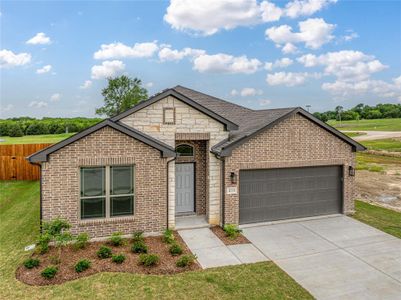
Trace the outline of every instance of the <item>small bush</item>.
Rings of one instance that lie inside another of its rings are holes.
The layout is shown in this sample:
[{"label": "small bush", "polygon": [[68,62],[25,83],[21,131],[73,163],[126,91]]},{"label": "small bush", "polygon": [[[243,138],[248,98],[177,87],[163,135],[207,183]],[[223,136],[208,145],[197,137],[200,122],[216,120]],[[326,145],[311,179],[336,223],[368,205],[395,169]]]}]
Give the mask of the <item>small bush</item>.
[{"label": "small bush", "polygon": [[109,243],[114,246],[119,246],[123,245],[123,241],[122,234],[121,232],[117,232],[113,233],[109,240]]},{"label": "small bush", "polygon": [[144,238],[143,233],[142,231],[136,231],[138,232],[134,232],[133,235],[133,242],[144,242]]},{"label": "small bush", "polygon": [[169,250],[170,254],[174,256],[181,255],[183,251],[180,245],[176,243],[174,243],[170,246]]},{"label": "small bush", "polygon": [[91,263],[89,260],[85,259],[78,261],[75,266],[75,271],[78,273],[80,273],[86,270],[90,267]]},{"label": "small bush", "polygon": [[38,246],[36,251],[38,252],[36,253],[44,254],[48,252],[49,247],[49,243],[51,239],[51,237],[49,234],[45,233],[43,234],[41,234],[37,243]]},{"label": "small bush", "polygon": [[140,254],[139,259],[140,264],[141,264],[148,267],[155,265],[159,262],[160,259],[158,255],[154,254]]},{"label": "small bush", "polygon": [[47,279],[51,279],[54,278],[54,277],[58,271],[58,268],[55,266],[48,266],[41,272],[41,276]]},{"label": "small bush", "polygon": [[134,243],[131,248],[131,251],[135,253],[147,253],[148,249],[148,248],[145,243],[141,241],[138,241]]},{"label": "small bush", "polygon": [[174,235],[172,230],[170,229],[166,229],[163,234],[163,240],[165,243],[169,243],[170,244],[174,242]]},{"label": "small bush", "polygon": [[228,224],[224,226],[223,230],[225,231],[226,235],[227,236],[231,239],[234,239],[238,237],[238,236],[242,231],[234,224]]},{"label": "small bush", "polygon": [[65,230],[69,229],[72,226],[66,220],[58,218],[55,219],[49,222],[45,222],[43,225],[43,232],[53,237],[59,235]]},{"label": "small bush", "polygon": [[120,264],[124,262],[126,258],[125,255],[121,254],[116,254],[118,255],[113,255],[112,257],[112,261],[115,263]]},{"label": "small bush", "polygon": [[98,257],[103,259],[108,258],[110,258],[112,255],[112,251],[109,247],[103,246],[102,245],[98,251],[97,250],[97,255]]},{"label": "small bush", "polygon": [[24,266],[28,269],[31,269],[35,267],[39,266],[40,263],[39,259],[31,258],[28,259],[23,262]]},{"label": "small bush", "polygon": [[82,249],[83,249],[87,246],[89,238],[89,235],[86,233],[81,233],[76,236],[73,246],[75,250]]},{"label": "small bush", "polygon": [[190,265],[195,261],[197,257],[194,255],[184,255],[178,259],[176,263],[176,266],[182,268],[186,267]]}]

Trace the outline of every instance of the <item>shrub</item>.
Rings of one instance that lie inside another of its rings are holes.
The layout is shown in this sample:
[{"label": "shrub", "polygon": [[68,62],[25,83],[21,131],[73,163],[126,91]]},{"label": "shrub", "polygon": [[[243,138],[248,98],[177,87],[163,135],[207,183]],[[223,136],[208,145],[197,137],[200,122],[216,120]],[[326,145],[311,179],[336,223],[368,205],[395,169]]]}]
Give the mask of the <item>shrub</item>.
[{"label": "shrub", "polygon": [[43,254],[48,252],[49,247],[49,243],[51,239],[51,237],[49,234],[45,233],[46,234],[41,234],[37,243],[38,246],[37,251],[38,253]]},{"label": "shrub", "polygon": [[134,232],[133,235],[133,242],[144,242],[144,238],[143,233],[142,231],[136,231],[138,232]]},{"label": "shrub", "polygon": [[184,255],[177,260],[176,265],[178,267],[183,268],[190,265],[195,261],[197,257],[196,256],[191,254],[192,255]]},{"label": "shrub", "polygon": [[160,259],[158,255],[154,254],[140,254],[139,259],[140,264],[141,264],[148,267],[155,265],[159,262]]},{"label": "shrub", "polygon": [[238,237],[238,236],[242,231],[234,224],[228,224],[224,226],[223,230],[225,231],[226,235],[227,236],[231,239],[234,239]]},{"label": "shrub", "polygon": [[120,264],[124,262],[126,258],[125,255],[121,254],[116,254],[118,255],[113,255],[112,257],[112,261],[115,263]]},{"label": "shrub", "polygon": [[31,269],[35,267],[39,266],[40,263],[39,259],[31,258],[28,259],[23,262],[24,266],[28,269]]},{"label": "shrub", "polygon": [[73,245],[74,249],[78,250],[79,249],[83,249],[87,246],[89,238],[89,235],[86,233],[79,233],[75,238],[74,244]]},{"label": "shrub", "polygon": [[174,243],[170,246],[169,251],[171,255],[176,256],[182,254],[183,251],[180,245],[176,243]]},{"label": "shrub", "polygon": [[103,259],[108,258],[110,258],[112,255],[112,251],[109,247],[103,246],[102,245],[98,251],[97,250],[97,255],[98,257]]},{"label": "shrub", "polygon": [[163,234],[163,240],[165,243],[169,243],[170,244],[174,242],[174,235],[172,230],[170,229],[166,229]]},{"label": "shrub", "polygon": [[51,279],[54,278],[54,277],[58,271],[58,268],[55,266],[48,266],[41,272],[41,276],[47,279]]},{"label": "shrub", "polygon": [[148,248],[145,243],[141,241],[138,241],[134,243],[131,248],[132,252],[137,253],[147,253],[148,249]]},{"label": "shrub", "polygon": [[89,260],[85,259],[78,261],[75,266],[75,271],[78,273],[80,273],[86,270],[90,267],[91,263]]},{"label": "shrub", "polygon": [[122,234],[121,232],[117,232],[113,233],[109,240],[110,244],[114,246],[119,246],[123,245],[123,241]]}]

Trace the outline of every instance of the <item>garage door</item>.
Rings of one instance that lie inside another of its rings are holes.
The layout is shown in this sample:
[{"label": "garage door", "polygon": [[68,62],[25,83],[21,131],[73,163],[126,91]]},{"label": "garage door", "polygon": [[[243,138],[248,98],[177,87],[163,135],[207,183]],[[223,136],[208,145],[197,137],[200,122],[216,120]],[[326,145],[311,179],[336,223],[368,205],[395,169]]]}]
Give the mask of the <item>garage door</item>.
[{"label": "garage door", "polygon": [[323,167],[315,167],[293,168],[278,169],[240,170],[240,224],[269,221],[339,213],[342,211],[342,186],[341,175],[342,167],[338,166],[327,166]]}]

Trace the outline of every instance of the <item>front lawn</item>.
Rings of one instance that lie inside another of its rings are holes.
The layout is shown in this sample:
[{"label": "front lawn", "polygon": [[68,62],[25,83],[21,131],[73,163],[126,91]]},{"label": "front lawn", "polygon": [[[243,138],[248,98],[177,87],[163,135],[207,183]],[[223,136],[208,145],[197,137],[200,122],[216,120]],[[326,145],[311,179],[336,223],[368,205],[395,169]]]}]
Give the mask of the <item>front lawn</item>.
[{"label": "front lawn", "polygon": [[382,139],[378,140],[374,140],[364,141],[360,142],[369,149],[376,150],[385,150],[391,152],[401,152],[401,140],[399,139]]},{"label": "front lawn", "polygon": [[205,271],[196,271],[172,275],[140,275],[124,273],[101,273],[59,285],[45,286],[30,286],[22,283],[15,279],[15,270],[31,253],[23,251],[25,246],[34,243],[38,235],[39,219],[39,183],[26,181],[0,181],[0,279],[1,299],[122,299],[129,298],[144,299],[197,299],[201,298],[220,299],[313,299],[313,297],[273,263],[269,262],[212,269]]},{"label": "front lawn", "polygon": [[360,201],[355,201],[355,208],[356,212],[353,217],[358,220],[394,236],[401,238],[401,213],[391,210],[373,205]]},{"label": "front lawn", "polygon": [[328,124],[340,130],[348,130],[355,131],[362,130],[385,131],[401,131],[401,118],[394,118],[392,119],[383,119],[361,120],[343,121],[341,122],[333,120],[328,120]]}]

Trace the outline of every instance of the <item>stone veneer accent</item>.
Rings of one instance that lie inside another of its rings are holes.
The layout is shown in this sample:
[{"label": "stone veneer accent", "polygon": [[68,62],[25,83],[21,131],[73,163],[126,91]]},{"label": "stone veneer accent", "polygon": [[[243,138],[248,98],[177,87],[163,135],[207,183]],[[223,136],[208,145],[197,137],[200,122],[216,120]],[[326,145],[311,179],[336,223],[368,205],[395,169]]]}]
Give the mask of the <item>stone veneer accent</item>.
[{"label": "stone veneer accent", "polygon": [[[344,189],[343,195],[344,203],[344,213],[348,214],[354,212],[354,177],[348,176],[348,166],[355,166],[355,152],[352,152],[352,147],[338,138],[299,114],[296,114],[278,123],[271,128],[256,135],[238,148],[234,149],[231,156],[225,158],[225,188],[235,186],[237,186],[238,193],[234,195],[229,195],[225,192],[224,222],[238,224],[239,220],[239,172],[242,169],[285,168],[308,166],[335,165],[343,165]],[[237,185],[232,184],[230,178],[230,172],[235,172],[238,177]]]},{"label": "stone veneer accent", "polygon": [[177,146],[181,144],[186,144],[190,145],[194,147],[194,157],[183,156],[176,159],[176,163],[187,163],[191,162],[195,163],[195,211],[197,215],[205,215],[207,212],[207,205],[206,192],[207,188],[206,169],[206,141],[193,141],[176,141]]},{"label": "stone veneer accent", "polygon": [[[153,137],[162,141],[170,146],[175,147],[175,142],[177,134],[208,134],[210,137],[207,146],[207,165],[208,185],[207,196],[209,200],[208,209],[208,220],[210,224],[220,224],[221,182],[221,163],[210,151],[210,147],[228,137],[228,131],[225,131],[224,125],[177,99],[171,96],[168,96],[120,120],[122,122]],[[175,161],[169,164],[169,213],[168,224],[169,228],[175,228],[175,180],[171,179],[175,177]],[[163,124],[163,108],[175,108],[175,124]],[[190,138],[186,137],[187,141]]]},{"label": "stone veneer accent", "polygon": [[[107,236],[114,232],[119,231],[128,234],[139,230],[151,233],[162,232],[167,226],[167,168],[167,159],[161,157],[161,152],[109,127],[105,127],[51,154],[48,162],[42,163],[42,204],[43,220],[47,221],[59,217],[66,219],[72,224],[71,231],[74,235],[80,232],[88,232],[91,238]],[[121,165],[122,164],[135,164],[135,207],[133,216],[121,217],[106,219],[96,219],[79,220],[80,201],[79,180],[81,166]]]}]

